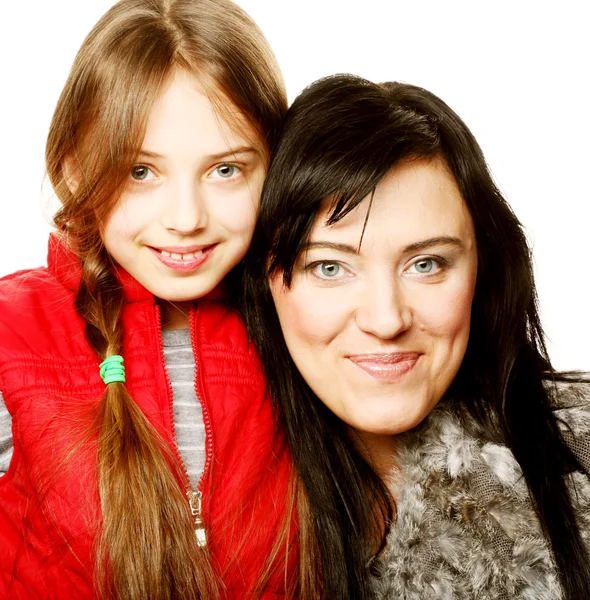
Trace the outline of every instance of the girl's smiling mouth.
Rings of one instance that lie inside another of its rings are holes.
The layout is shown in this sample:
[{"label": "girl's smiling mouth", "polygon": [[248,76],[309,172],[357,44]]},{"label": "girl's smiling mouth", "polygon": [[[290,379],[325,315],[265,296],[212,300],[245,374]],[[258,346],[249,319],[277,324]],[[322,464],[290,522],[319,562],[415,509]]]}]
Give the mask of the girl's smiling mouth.
[{"label": "girl's smiling mouth", "polygon": [[159,261],[169,268],[179,272],[188,273],[196,271],[209,257],[217,245],[216,243],[208,246],[173,247],[157,248],[148,246],[149,250],[157,257]]}]

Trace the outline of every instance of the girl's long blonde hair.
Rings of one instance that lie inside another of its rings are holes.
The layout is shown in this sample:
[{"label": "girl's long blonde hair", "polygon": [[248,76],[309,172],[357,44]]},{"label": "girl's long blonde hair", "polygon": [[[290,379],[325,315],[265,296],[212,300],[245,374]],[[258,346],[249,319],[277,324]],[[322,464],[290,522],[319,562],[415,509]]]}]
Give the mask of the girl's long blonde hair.
[{"label": "girl's long blonde hair", "polygon": [[[119,197],[142,144],[150,111],[168,78],[179,68],[195,76],[218,108],[236,108],[256,132],[265,153],[274,145],[287,105],[283,82],[273,55],[259,29],[243,11],[229,0],[121,0],[102,17],[83,43],[55,110],[48,138],[46,156],[48,175],[62,205],[53,222],[79,257],[83,273],[75,308],[86,323],[87,339],[101,360],[121,352],[123,294],[114,275],[112,262],[103,245],[100,233]],[[98,537],[96,583],[101,597],[127,600],[216,598],[217,588],[207,553],[197,547],[182,482],[184,478],[172,453],[120,382],[108,385],[97,415],[98,447],[98,484],[103,522]]]}]

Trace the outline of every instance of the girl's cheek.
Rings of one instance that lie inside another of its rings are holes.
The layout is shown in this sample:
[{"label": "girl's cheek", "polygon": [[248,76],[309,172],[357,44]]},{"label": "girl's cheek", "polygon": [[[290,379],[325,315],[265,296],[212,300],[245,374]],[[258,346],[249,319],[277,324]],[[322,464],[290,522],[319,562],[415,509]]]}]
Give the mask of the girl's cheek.
[{"label": "girl's cheek", "polygon": [[259,197],[246,188],[234,194],[227,195],[223,198],[210,197],[208,200],[208,206],[209,214],[213,217],[213,221],[228,231],[238,233],[253,232],[259,207]]},{"label": "girl's cheek", "polygon": [[240,233],[245,232],[253,233],[256,221],[257,211],[257,207],[249,201],[239,206],[234,207],[234,209],[227,212],[223,217],[223,222],[227,224],[227,229],[232,232]]},{"label": "girl's cheek", "polygon": [[156,220],[159,213],[158,198],[154,193],[149,196],[131,193],[127,193],[122,196],[109,217],[105,227],[118,237],[129,237],[144,229],[147,225]]}]

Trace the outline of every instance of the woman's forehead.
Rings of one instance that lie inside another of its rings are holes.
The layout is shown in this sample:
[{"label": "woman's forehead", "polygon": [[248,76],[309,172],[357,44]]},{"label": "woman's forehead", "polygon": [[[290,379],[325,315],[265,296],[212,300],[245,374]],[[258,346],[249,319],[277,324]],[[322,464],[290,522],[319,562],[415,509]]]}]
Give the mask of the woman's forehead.
[{"label": "woman's forehead", "polygon": [[473,222],[453,176],[441,159],[406,161],[393,168],[377,186],[373,192],[368,195],[349,213],[333,224],[327,223],[333,210],[333,202],[328,199],[323,201],[311,232],[310,243],[322,238],[333,240],[360,240],[367,241],[372,237],[386,237],[401,245],[411,244],[417,240],[441,237],[455,237],[468,238],[473,237]]}]

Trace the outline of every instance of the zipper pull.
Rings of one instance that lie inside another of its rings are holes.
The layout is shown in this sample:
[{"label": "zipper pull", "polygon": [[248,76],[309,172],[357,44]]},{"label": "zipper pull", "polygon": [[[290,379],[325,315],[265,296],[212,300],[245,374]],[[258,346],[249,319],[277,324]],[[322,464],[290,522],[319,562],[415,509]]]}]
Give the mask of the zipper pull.
[{"label": "zipper pull", "polygon": [[206,532],[201,516],[202,493],[199,491],[195,492],[190,489],[187,493],[191,511],[194,518],[195,532],[198,547],[204,547],[207,545]]}]

